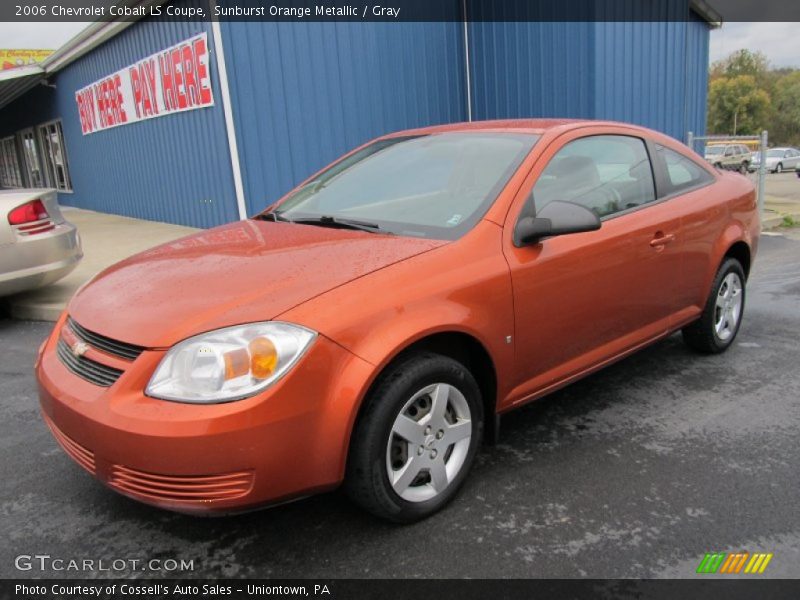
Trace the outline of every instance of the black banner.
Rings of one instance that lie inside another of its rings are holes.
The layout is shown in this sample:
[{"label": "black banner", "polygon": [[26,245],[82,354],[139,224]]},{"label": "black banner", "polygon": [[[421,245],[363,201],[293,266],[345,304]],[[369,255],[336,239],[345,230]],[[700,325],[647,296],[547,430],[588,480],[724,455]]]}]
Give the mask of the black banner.
[{"label": "black banner", "polygon": [[712,599],[741,600],[795,599],[800,597],[800,580],[763,580],[741,577],[726,579],[659,580],[358,580],[351,579],[333,580],[41,580],[4,580],[0,586],[0,597],[19,599],[97,598],[105,600],[140,599],[194,599],[199,598],[237,600],[248,598],[314,598],[324,600],[396,600],[409,598],[433,600],[490,600],[554,598],[561,600],[603,599],[670,600]]},{"label": "black banner", "polygon": [[151,0],[3,0],[0,4],[0,22],[133,21],[146,18],[162,20],[195,21],[363,21],[401,22],[406,21],[514,21],[683,21],[701,18],[709,22],[800,21],[800,2],[783,0],[373,0],[369,2],[357,0],[181,0],[174,2]]}]

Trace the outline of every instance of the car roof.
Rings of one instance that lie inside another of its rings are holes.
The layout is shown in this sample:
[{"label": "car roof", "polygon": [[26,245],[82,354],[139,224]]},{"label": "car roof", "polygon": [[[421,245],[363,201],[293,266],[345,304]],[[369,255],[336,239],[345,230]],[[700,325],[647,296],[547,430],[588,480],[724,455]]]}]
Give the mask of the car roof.
[{"label": "car roof", "polygon": [[513,119],[464,122],[418,128],[395,132],[385,137],[392,137],[408,135],[421,135],[450,132],[498,132],[542,134],[549,130],[559,128],[569,129],[595,125],[609,125],[635,129],[645,132],[651,132],[647,128],[627,123],[610,121],[558,118],[540,119]]}]

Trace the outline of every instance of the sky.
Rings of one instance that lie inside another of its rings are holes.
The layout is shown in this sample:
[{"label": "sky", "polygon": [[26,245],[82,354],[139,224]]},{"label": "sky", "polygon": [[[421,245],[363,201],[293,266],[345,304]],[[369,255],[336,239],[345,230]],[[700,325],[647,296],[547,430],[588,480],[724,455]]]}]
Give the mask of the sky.
[{"label": "sky", "polygon": [[[766,23],[726,23],[719,29],[711,31],[710,42],[710,61],[714,62],[741,48],[763,52],[774,67],[800,67],[800,37],[797,23]],[[89,23],[0,23],[0,38],[3,48],[33,48],[54,49],[63,44],[85,27]]]},{"label": "sky", "polygon": [[723,58],[735,51],[744,48],[754,51],[761,51],[766,55],[771,65],[775,67],[793,67],[800,68],[800,23],[781,23],[759,22],[757,23],[725,23],[720,29],[712,30],[710,37],[710,63]]},{"label": "sky", "polygon": [[91,23],[84,22],[73,22],[57,23],[49,22],[41,23],[21,22],[17,23],[7,22],[0,22],[0,37],[2,49],[56,49],[65,43],[83,29]]}]

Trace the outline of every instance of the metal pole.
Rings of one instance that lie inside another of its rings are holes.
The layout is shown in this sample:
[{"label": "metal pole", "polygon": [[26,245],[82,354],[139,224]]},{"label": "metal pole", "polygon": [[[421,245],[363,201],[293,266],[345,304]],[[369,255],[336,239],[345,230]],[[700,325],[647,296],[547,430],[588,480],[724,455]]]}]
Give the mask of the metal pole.
[{"label": "metal pole", "polygon": [[765,202],[765,190],[766,168],[766,158],[768,139],[768,134],[767,130],[762,130],[760,138],[760,161],[759,168],[758,193],[758,201],[759,217],[763,217],[764,206]]},{"label": "metal pole", "polygon": [[467,17],[467,0],[462,0],[463,24],[464,53],[465,59],[465,77],[466,95],[467,121],[471,122],[473,120],[472,109],[470,62],[469,23]]},{"label": "metal pole", "polygon": [[694,133],[690,130],[687,135],[687,146],[694,151],[695,151],[694,144]]},{"label": "metal pole", "polygon": [[[232,105],[228,81],[222,35],[219,19],[213,19],[211,23],[212,35],[216,60],[217,71],[222,99],[222,105],[228,143],[229,156],[231,165],[238,215],[240,220],[247,220],[247,209],[240,163]],[[212,2],[211,9],[213,13],[214,2]]]}]

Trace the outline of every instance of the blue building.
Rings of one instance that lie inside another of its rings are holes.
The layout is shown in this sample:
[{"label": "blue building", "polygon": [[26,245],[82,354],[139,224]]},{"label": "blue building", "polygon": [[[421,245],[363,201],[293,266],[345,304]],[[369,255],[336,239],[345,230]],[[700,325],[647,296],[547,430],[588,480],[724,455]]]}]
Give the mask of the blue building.
[{"label": "blue building", "polygon": [[500,3],[489,0],[441,0],[455,15],[466,8],[469,21],[413,22],[167,22],[146,18],[133,23],[95,23],[42,64],[0,75],[0,187],[45,186],[57,188],[63,205],[206,228],[253,214],[342,153],[374,137],[395,130],[448,122],[515,117],[570,117],[620,120],[648,126],[685,141],[687,131],[704,133],[709,33],[714,17],[693,0],[645,0],[656,21],[606,21],[596,12],[587,21],[553,22],[513,11],[530,3]]}]

